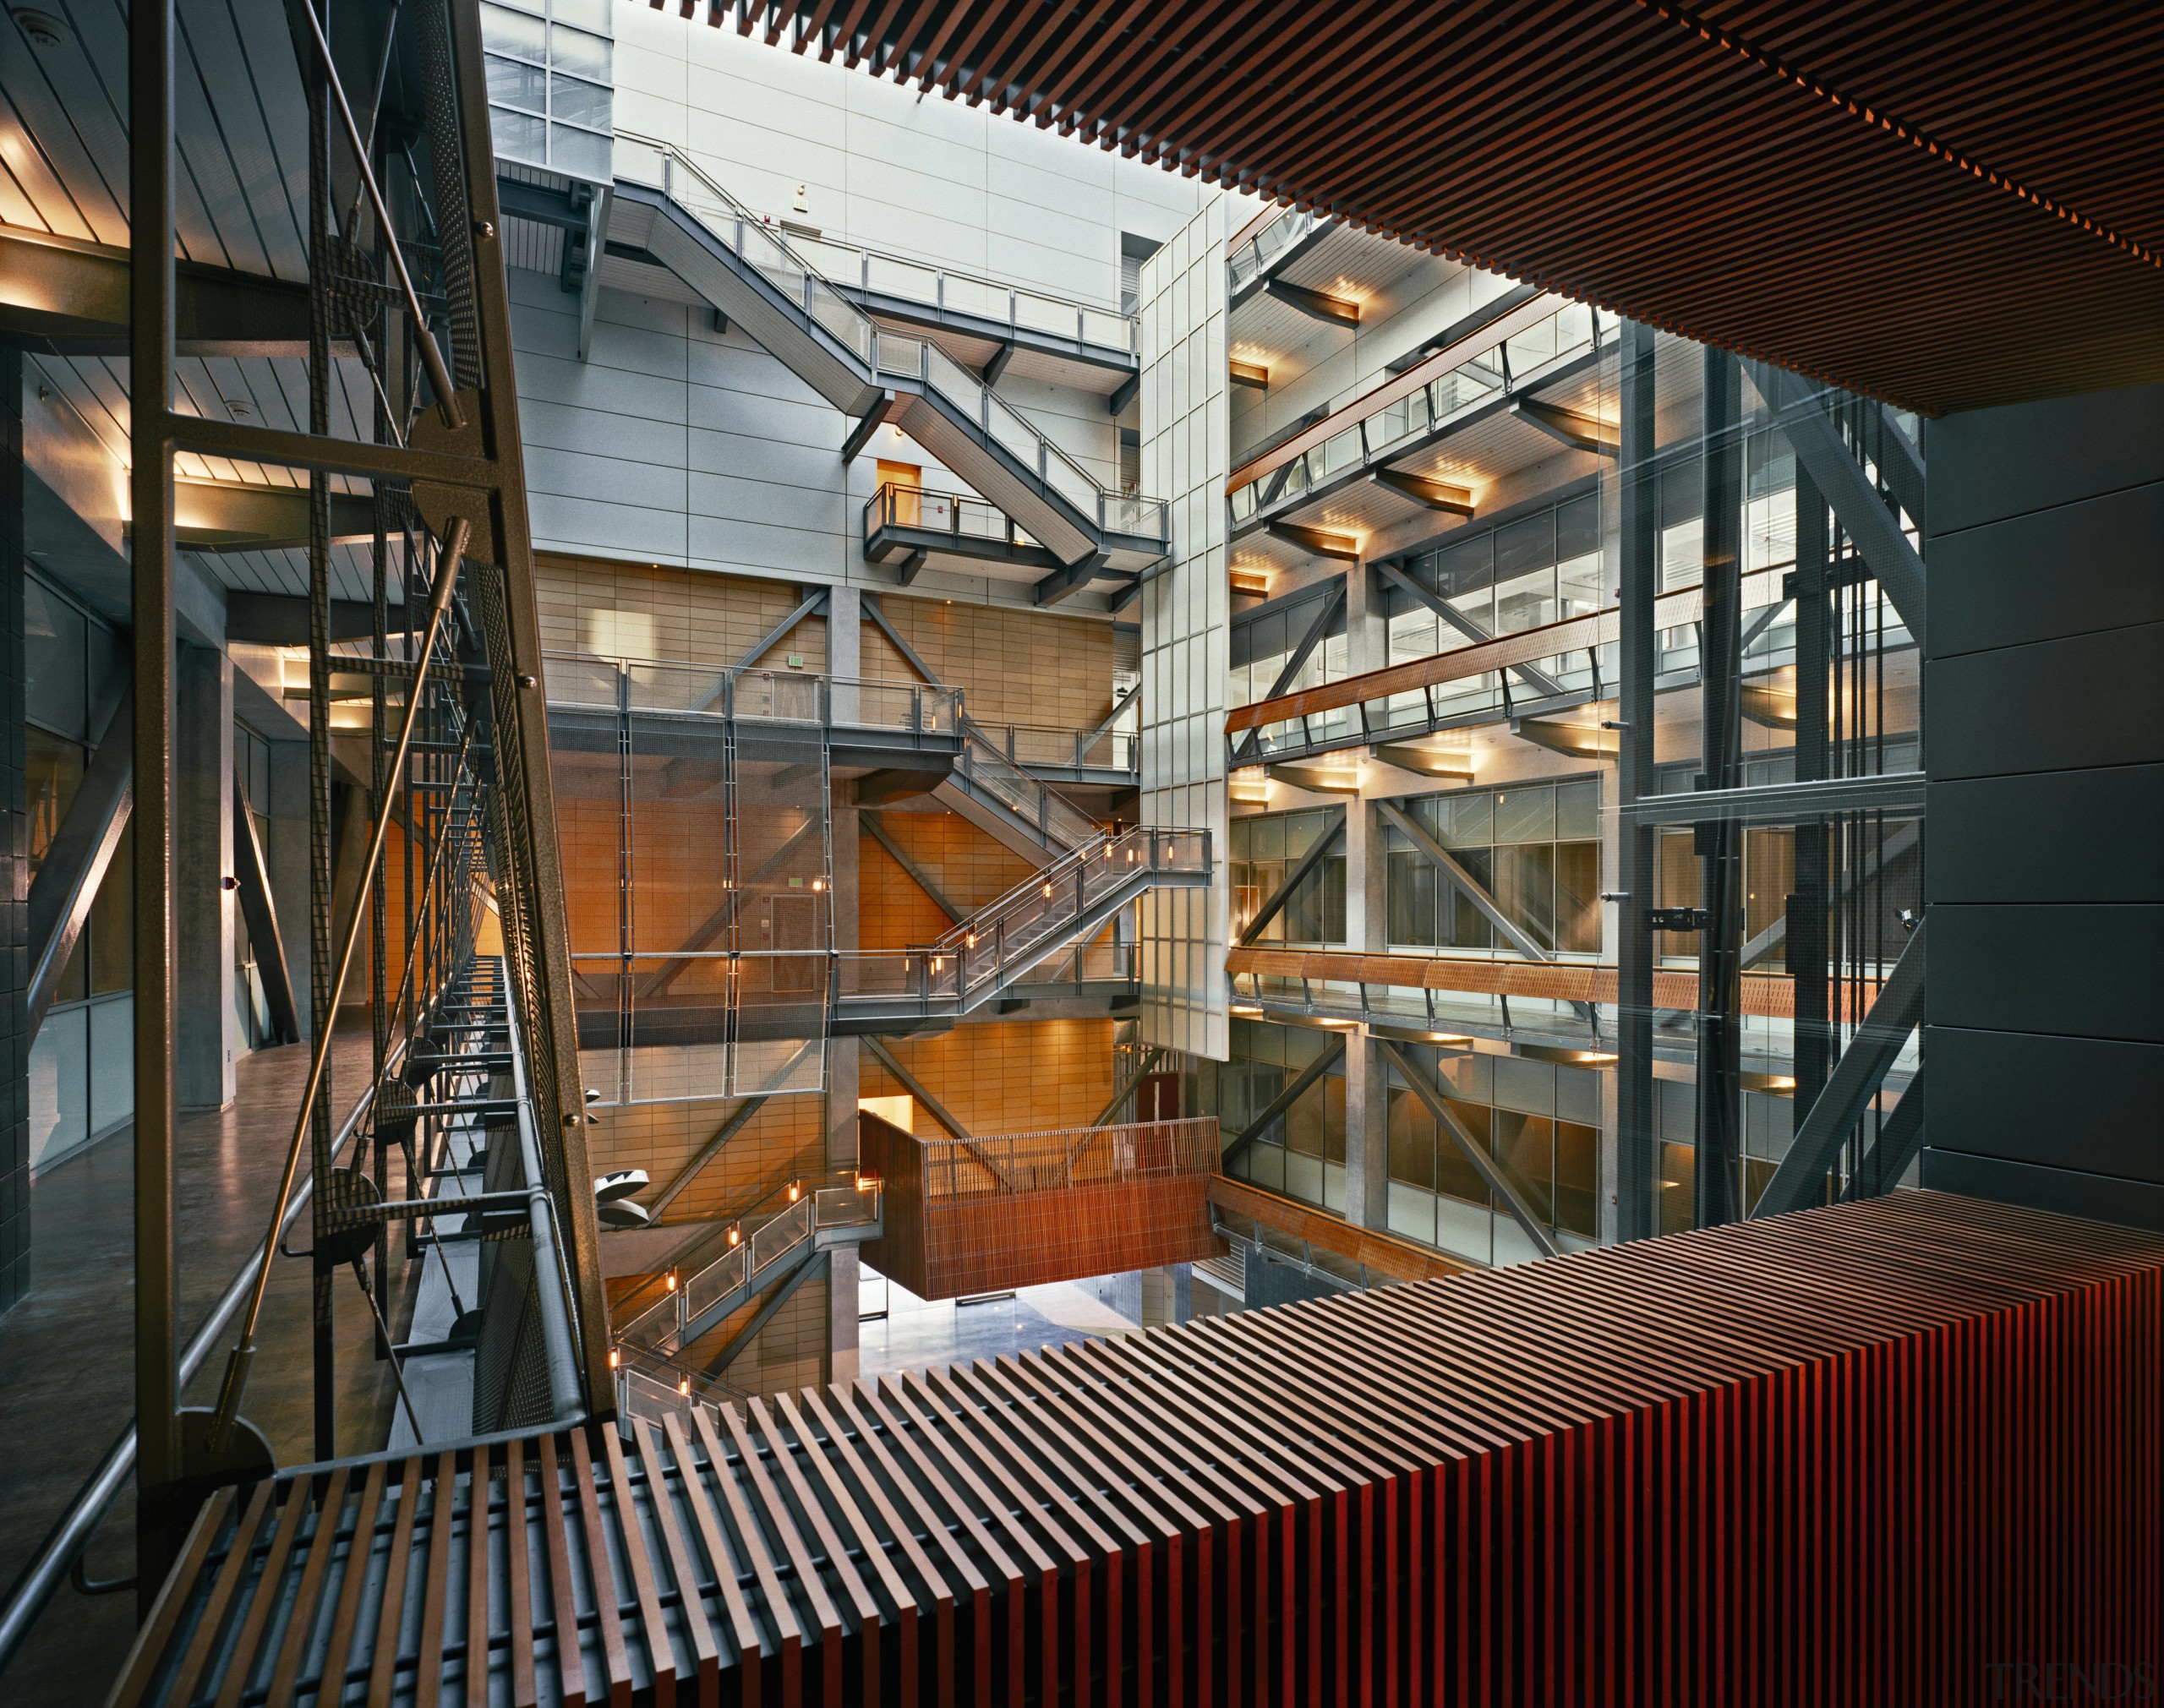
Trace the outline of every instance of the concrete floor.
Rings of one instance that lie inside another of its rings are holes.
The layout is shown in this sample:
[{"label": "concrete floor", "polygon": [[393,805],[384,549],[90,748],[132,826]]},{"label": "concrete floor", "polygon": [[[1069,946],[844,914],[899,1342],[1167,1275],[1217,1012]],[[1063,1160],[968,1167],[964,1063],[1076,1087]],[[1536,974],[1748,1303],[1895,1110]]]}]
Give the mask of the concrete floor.
[{"label": "concrete floor", "polygon": [[1083,1284],[1061,1283],[1022,1289],[1010,1298],[970,1304],[925,1301],[867,1269],[861,1288],[861,1307],[866,1311],[886,1310],[886,1317],[859,1323],[860,1375],[865,1379],[982,1358],[987,1359],[1139,1329],[1139,1323],[1112,1309]]},{"label": "concrete floor", "polygon": [[[40,1174],[32,1188],[32,1292],[0,1319],[0,1585],[11,1583],[134,1413],[132,1133],[126,1127]],[[183,1345],[264,1231],[308,1065],[305,1048],[290,1045],[245,1056],[238,1067],[239,1094],[230,1108],[183,1116],[178,1133],[179,1316]],[[0,1684],[7,1708],[73,1708],[101,1700],[134,1634],[134,1597],[130,1592],[86,1598],[63,1586]],[[264,1431],[281,1465],[313,1460],[311,1272],[306,1262],[275,1263],[243,1414]],[[335,1291],[338,1356],[338,1452],[371,1452],[384,1445],[395,1393],[386,1367],[374,1361],[371,1318],[349,1271]],[[126,1576],[133,1571],[133,1487],[115,1501],[88,1554],[93,1578]],[[342,1028],[333,1059],[334,1108],[344,1112],[369,1078],[368,1034]],[[206,1360],[185,1401],[212,1405],[226,1361],[221,1351]],[[293,1231],[297,1247],[309,1243],[305,1215]]]}]

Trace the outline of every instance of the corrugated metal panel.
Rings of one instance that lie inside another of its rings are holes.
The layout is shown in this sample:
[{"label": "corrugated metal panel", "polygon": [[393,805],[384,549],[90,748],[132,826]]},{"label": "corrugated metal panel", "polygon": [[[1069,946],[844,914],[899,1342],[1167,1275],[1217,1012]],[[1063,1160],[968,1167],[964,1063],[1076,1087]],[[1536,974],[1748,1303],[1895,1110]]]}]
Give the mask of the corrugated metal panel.
[{"label": "corrugated metal panel", "polygon": [[1896,1198],[1606,1248],[1529,1265],[1226,1316],[1041,1353],[668,1417],[380,1459],[221,1492],[205,1510],[128,1664],[117,1701],[514,1701],[1057,1702],[1984,1702],[2004,1656],[2108,1656],[2154,1667],[2164,1633],[2156,1431],[2164,1420],[2164,1243],[2148,1235],[1936,1194]]},{"label": "corrugated metal panel", "polygon": [[1932,412],[2164,378],[2164,175],[2135,169],[2164,149],[2164,14],[2142,4],[1962,8],[1942,0],[1846,0],[1804,9],[1762,0],[1709,0],[1694,13],[1659,0],[1593,0],[1566,7],[1522,0],[1441,13],[1418,0],[1359,0],[1310,17],[1223,0],[1174,7],[1128,0],[1111,7],[990,0],[871,8],[837,0],[706,8],[708,19],[940,89],[1140,159],[1299,203],[1673,330]]}]

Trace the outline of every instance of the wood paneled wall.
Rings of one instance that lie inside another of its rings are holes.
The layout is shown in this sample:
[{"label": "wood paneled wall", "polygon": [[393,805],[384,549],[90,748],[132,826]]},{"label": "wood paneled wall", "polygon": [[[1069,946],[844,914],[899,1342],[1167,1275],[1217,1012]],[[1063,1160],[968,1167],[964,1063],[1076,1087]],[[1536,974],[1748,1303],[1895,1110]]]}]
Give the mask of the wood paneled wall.
[{"label": "wood paneled wall", "polygon": [[[888,598],[882,603],[886,615],[943,684],[964,689],[965,710],[979,721],[1088,728],[1112,709],[1114,636],[1112,625],[1094,620],[914,598]],[[868,620],[862,625],[862,673],[868,677],[915,680],[916,675],[880,630]]]},{"label": "wood paneled wall", "polygon": [[[809,589],[795,584],[543,554],[535,561],[539,625],[545,651],[601,652],[715,666],[732,665],[803,600]],[[779,668],[786,655],[801,655],[806,673],[822,673],[827,667],[827,619],[816,614],[802,622],[758,662]],[[614,625],[615,641],[596,633],[595,613],[609,613],[626,620]]]},{"label": "wood paneled wall", "polygon": [[[670,1205],[662,1219],[666,1225],[719,1220],[741,1210],[763,1189],[795,1176],[809,1177],[824,1171],[824,1097],[808,1094],[772,1097]],[[646,1105],[598,1110],[602,1122],[588,1136],[589,1152],[595,1173],[627,1168],[645,1168],[656,1193],[671,1182],[741,1104],[736,1100],[713,1100],[694,1103]],[[854,1048],[854,1040],[844,1040],[839,1047]]]},{"label": "wood paneled wall", "polygon": [[[969,912],[988,903],[1028,878],[1033,868],[1021,857],[955,813],[888,812],[880,816],[881,827],[957,907]],[[897,949],[934,941],[950,927],[950,920],[868,832],[861,834],[858,869],[858,920],[861,947],[866,950]]]},{"label": "wood paneled wall", "polygon": [[[945,1034],[925,1038],[890,1040],[888,1046],[900,1061],[975,1137],[1082,1126],[1095,1119],[1114,1090],[1113,1020],[1106,1017],[961,1025]],[[868,1052],[862,1058],[860,1094],[869,1097],[906,1093]],[[920,1111],[917,1125],[926,1137],[941,1136],[929,1117]]]}]

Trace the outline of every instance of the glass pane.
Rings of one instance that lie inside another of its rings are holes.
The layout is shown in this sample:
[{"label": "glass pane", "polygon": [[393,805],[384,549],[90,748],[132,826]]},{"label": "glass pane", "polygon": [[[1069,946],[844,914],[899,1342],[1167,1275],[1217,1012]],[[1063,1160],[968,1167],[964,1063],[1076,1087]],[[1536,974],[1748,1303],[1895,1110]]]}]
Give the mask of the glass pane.
[{"label": "glass pane", "polygon": [[608,0],[553,0],[551,16],[560,24],[568,24],[604,35],[611,34]]},{"label": "glass pane", "polygon": [[[1467,1203],[1485,1206],[1490,1202],[1485,1181],[1451,1136],[1439,1133],[1436,1154],[1436,1181],[1438,1191]],[[1474,1143],[1484,1149],[1488,1144],[1490,1110],[1484,1106],[1454,1102],[1450,1106],[1459,1124],[1468,1132]]]},{"label": "glass pane", "polygon": [[1495,808],[1494,841],[1500,844],[1553,840],[1555,834],[1555,793],[1553,787],[1545,785],[1498,791],[1494,797]]},{"label": "glass pane", "polygon": [[546,27],[540,20],[517,12],[485,3],[482,8],[484,42],[491,53],[505,53],[541,63],[546,60]]},{"label": "glass pane", "polygon": [[555,124],[550,128],[553,152],[550,163],[556,168],[583,177],[596,178],[609,176],[613,151],[609,137]]},{"label": "glass pane", "polygon": [[489,95],[492,101],[541,112],[544,106],[546,74],[539,67],[490,54],[485,59]]},{"label": "glass pane", "polygon": [[121,836],[92,906],[89,924],[90,995],[101,995],[132,989],[134,968],[133,918],[133,822]]},{"label": "glass pane", "polygon": [[1547,1118],[1500,1110],[1494,1111],[1491,1151],[1516,1180],[1537,1219],[1552,1223],[1554,1202],[1553,1121]]},{"label": "glass pane", "polygon": [[1495,840],[1493,832],[1494,794],[1484,791],[1456,797],[1445,797],[1436,801],[1440,825],[1437,838],[1445,847],[1455,849],[1484,846]]},{"label": "glass pane", "polygon": [[25,712],[29,719],[79,741],[88,737],[85,696],[85,619],[79,611],[30,577],[24,581]]},{"label": "glass pane", "polygon": [[558,74],[551,74],[554,103],[552,117],[559,122],[604,129],[611,123],[611,91],[607,86]]},{"label": "glass pane", "polygon": [[1594,1127],[1567,1122],[1557,1122],[1555,1136],[1555,1190],[1554,1223],[1558,1228],[1588,1239],[1597,1238],[1598,1231],[1597,1203],[1598,1133]]},{"label": "glass pane", "polygon": [[25,730],[25,797],[28,823],[28,854],[30,875],[34,878],[81,784],[85,768],[85,750],[34,725]]},{"label": "glass pane", "polygon": [[1433,1116],[1409,1089],[1393,1085],[1387,1092],[1388,1166],[1391,1179],[1432,1190],[1434,1181],[1436,1131]]},{"label": "glass pane", "polygon": [[580,30],[567,28],[560,24],[551,26],[551,68],[606,83],[611,77],[611,43],[606,39]]},{"label": "glass pane", "polygon": [[1516,925],[1541,948],[1554,947],[1554,846],[1546,843],[1505,846],[1496,849],[1496,876],[1492,892],[1501,914]]},{"label": "glass pane", "polygon": [[1556,789],[1555,837],[1560,841],[1598,838],[1598,779],[1587,778],[1558,784]]},{"label": "glass pane", "polygon": [[492,143],[497,154],[538,164],[545,163],[545,128],[544,121],[493,106],[489,110]]},{"label": "glass pane", "polygon": [[1566,952],[1598,952],[1601,947],[1599,889],[1600,850],[1597,841],[1559,843],[1555,849],[1556,930],[1555,949]]}]

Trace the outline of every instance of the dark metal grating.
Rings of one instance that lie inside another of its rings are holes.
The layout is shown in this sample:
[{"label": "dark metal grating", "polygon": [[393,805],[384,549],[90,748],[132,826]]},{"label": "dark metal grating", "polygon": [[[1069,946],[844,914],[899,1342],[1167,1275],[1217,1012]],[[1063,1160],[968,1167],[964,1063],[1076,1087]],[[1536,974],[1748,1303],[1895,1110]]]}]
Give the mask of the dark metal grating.
[{"label": "dark metal grating", "polygon": [[468,1666],[486,1650],[489,1701],[1067,1702],[1982,1702],[2003,1667],[2085,1656],[2154,1667],[2163,1637],[2164,1241],[2131,1231],[1939,1195],[1905,1194],[1494,1271],[1227,1317],[1021,1357],[642,1421],[325,1468],[221,1494],[205,1509],[130,1661],[117,1701],[480,1702]]},{"label": "dark metal grating", "polygon": [[1945,0],[1840,0],[1803,8],[1763,0],[1713,0],[1691,9],[1654,0],[1438,6],[1417,0],[1357,0],[1321,14],[1224,0],[1167,7],[1158,0],[915,0],[866,8],[861,0],[707,0],[708,21],[928,87],[1213,182],[1293,201],[1687,336],[1930,412],[2164,379],[2164,11],[2142,4],[1959,6]]}]

